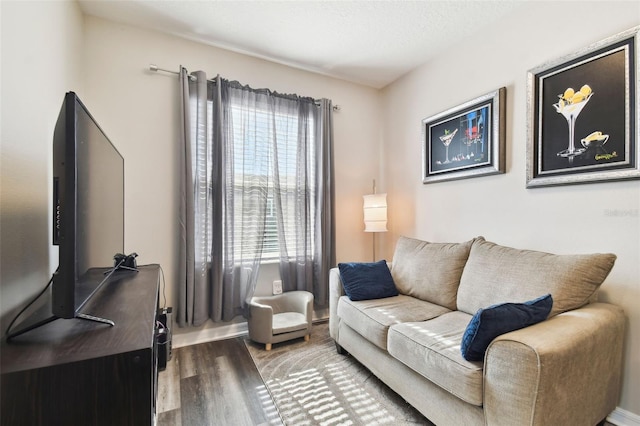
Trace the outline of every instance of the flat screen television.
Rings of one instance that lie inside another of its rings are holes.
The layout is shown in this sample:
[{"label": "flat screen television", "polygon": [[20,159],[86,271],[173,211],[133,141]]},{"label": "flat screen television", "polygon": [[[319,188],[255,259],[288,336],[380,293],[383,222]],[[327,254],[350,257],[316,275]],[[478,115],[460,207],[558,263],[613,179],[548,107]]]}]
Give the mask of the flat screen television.
[{"label": "flat screen television", "polygon": [[26,319],[18,330],[13,332],[7,331],[8,339],[57,319],[81,318],[113,324],[110,320],[95,317],[81,311],[86,303],[115,272],[114,256],[124,250],[124,159],[74,92],[68,92],[65,96],[54,130],[53,141],[53,244],[59,247],[59,265],[51,280],[50,299]]},{"label": "flat screen television", "polygon": [[67,92],[54,131],[53,148],[53,244],[59,246],[59,267],[53,278],[52,291],[52,314],[60,318],[76,318],[84,305],[114,271],[114,255],[124,252],[124,159],[74,92]]}]

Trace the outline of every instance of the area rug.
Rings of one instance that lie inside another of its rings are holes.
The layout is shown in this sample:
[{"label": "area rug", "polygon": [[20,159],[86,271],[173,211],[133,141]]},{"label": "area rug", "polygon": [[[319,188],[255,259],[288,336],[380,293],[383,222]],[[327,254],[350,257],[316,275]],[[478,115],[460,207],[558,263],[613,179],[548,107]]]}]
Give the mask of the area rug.
[{"label": "area rug", "polygon": [[333,341],[329,336],[328,325],[326,322],[313,325],[310,342],[299,339],[274,345],[271,351],[266,351],[263,346],[245,339],[249,352],[278,410],[284,424],[288,426],[311,425],[432,425],[429,421],[377,378],[368,370],[350,356],[338,355]]}]

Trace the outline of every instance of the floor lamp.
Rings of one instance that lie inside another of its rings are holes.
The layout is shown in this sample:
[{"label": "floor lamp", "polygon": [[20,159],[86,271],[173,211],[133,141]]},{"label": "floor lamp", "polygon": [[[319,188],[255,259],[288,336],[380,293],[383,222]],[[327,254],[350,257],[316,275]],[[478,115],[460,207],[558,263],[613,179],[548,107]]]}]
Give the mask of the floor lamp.
[{"label": "floor lamp", "polygon": [[375,180],[374,179],[373,190],[373,194],[363,196],[364,201],[363,206],[365,227],[364,232],[372,232],[373,259],[374,263],[376,259],[375,252],[375,234],[379,232],[387,232],[387,208],[386,193],[376,194]]}]

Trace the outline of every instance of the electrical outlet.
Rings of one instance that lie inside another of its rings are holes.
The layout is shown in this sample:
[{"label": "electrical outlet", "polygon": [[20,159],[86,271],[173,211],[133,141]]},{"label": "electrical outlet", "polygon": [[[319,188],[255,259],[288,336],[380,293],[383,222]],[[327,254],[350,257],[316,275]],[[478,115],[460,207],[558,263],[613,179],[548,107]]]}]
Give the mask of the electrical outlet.
[{"label": "electrical outlet", "polygon": [[274,280],[273,283],[273,295],[282,294],[283,291],[282,286],[282,281],[280,280]]}]

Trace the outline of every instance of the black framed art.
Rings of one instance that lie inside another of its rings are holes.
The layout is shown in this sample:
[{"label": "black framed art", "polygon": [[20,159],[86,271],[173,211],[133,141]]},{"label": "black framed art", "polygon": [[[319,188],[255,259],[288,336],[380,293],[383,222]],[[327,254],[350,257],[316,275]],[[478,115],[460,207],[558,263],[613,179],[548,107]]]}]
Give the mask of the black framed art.
[{"label": "black framed art", "polygon": [[501,173],[505,172],[505,108],[506,88],[499,89],[422,120],[423,162],[423,184]]},{"label": "black framed art", "polygon": [[640,27],[636,27],[593,45],[574,54],[555,60],[529,71],[528,76],[528,134],[527,157],[527,188],[533,187],[640,178],[638,139],[638,32]]}]

